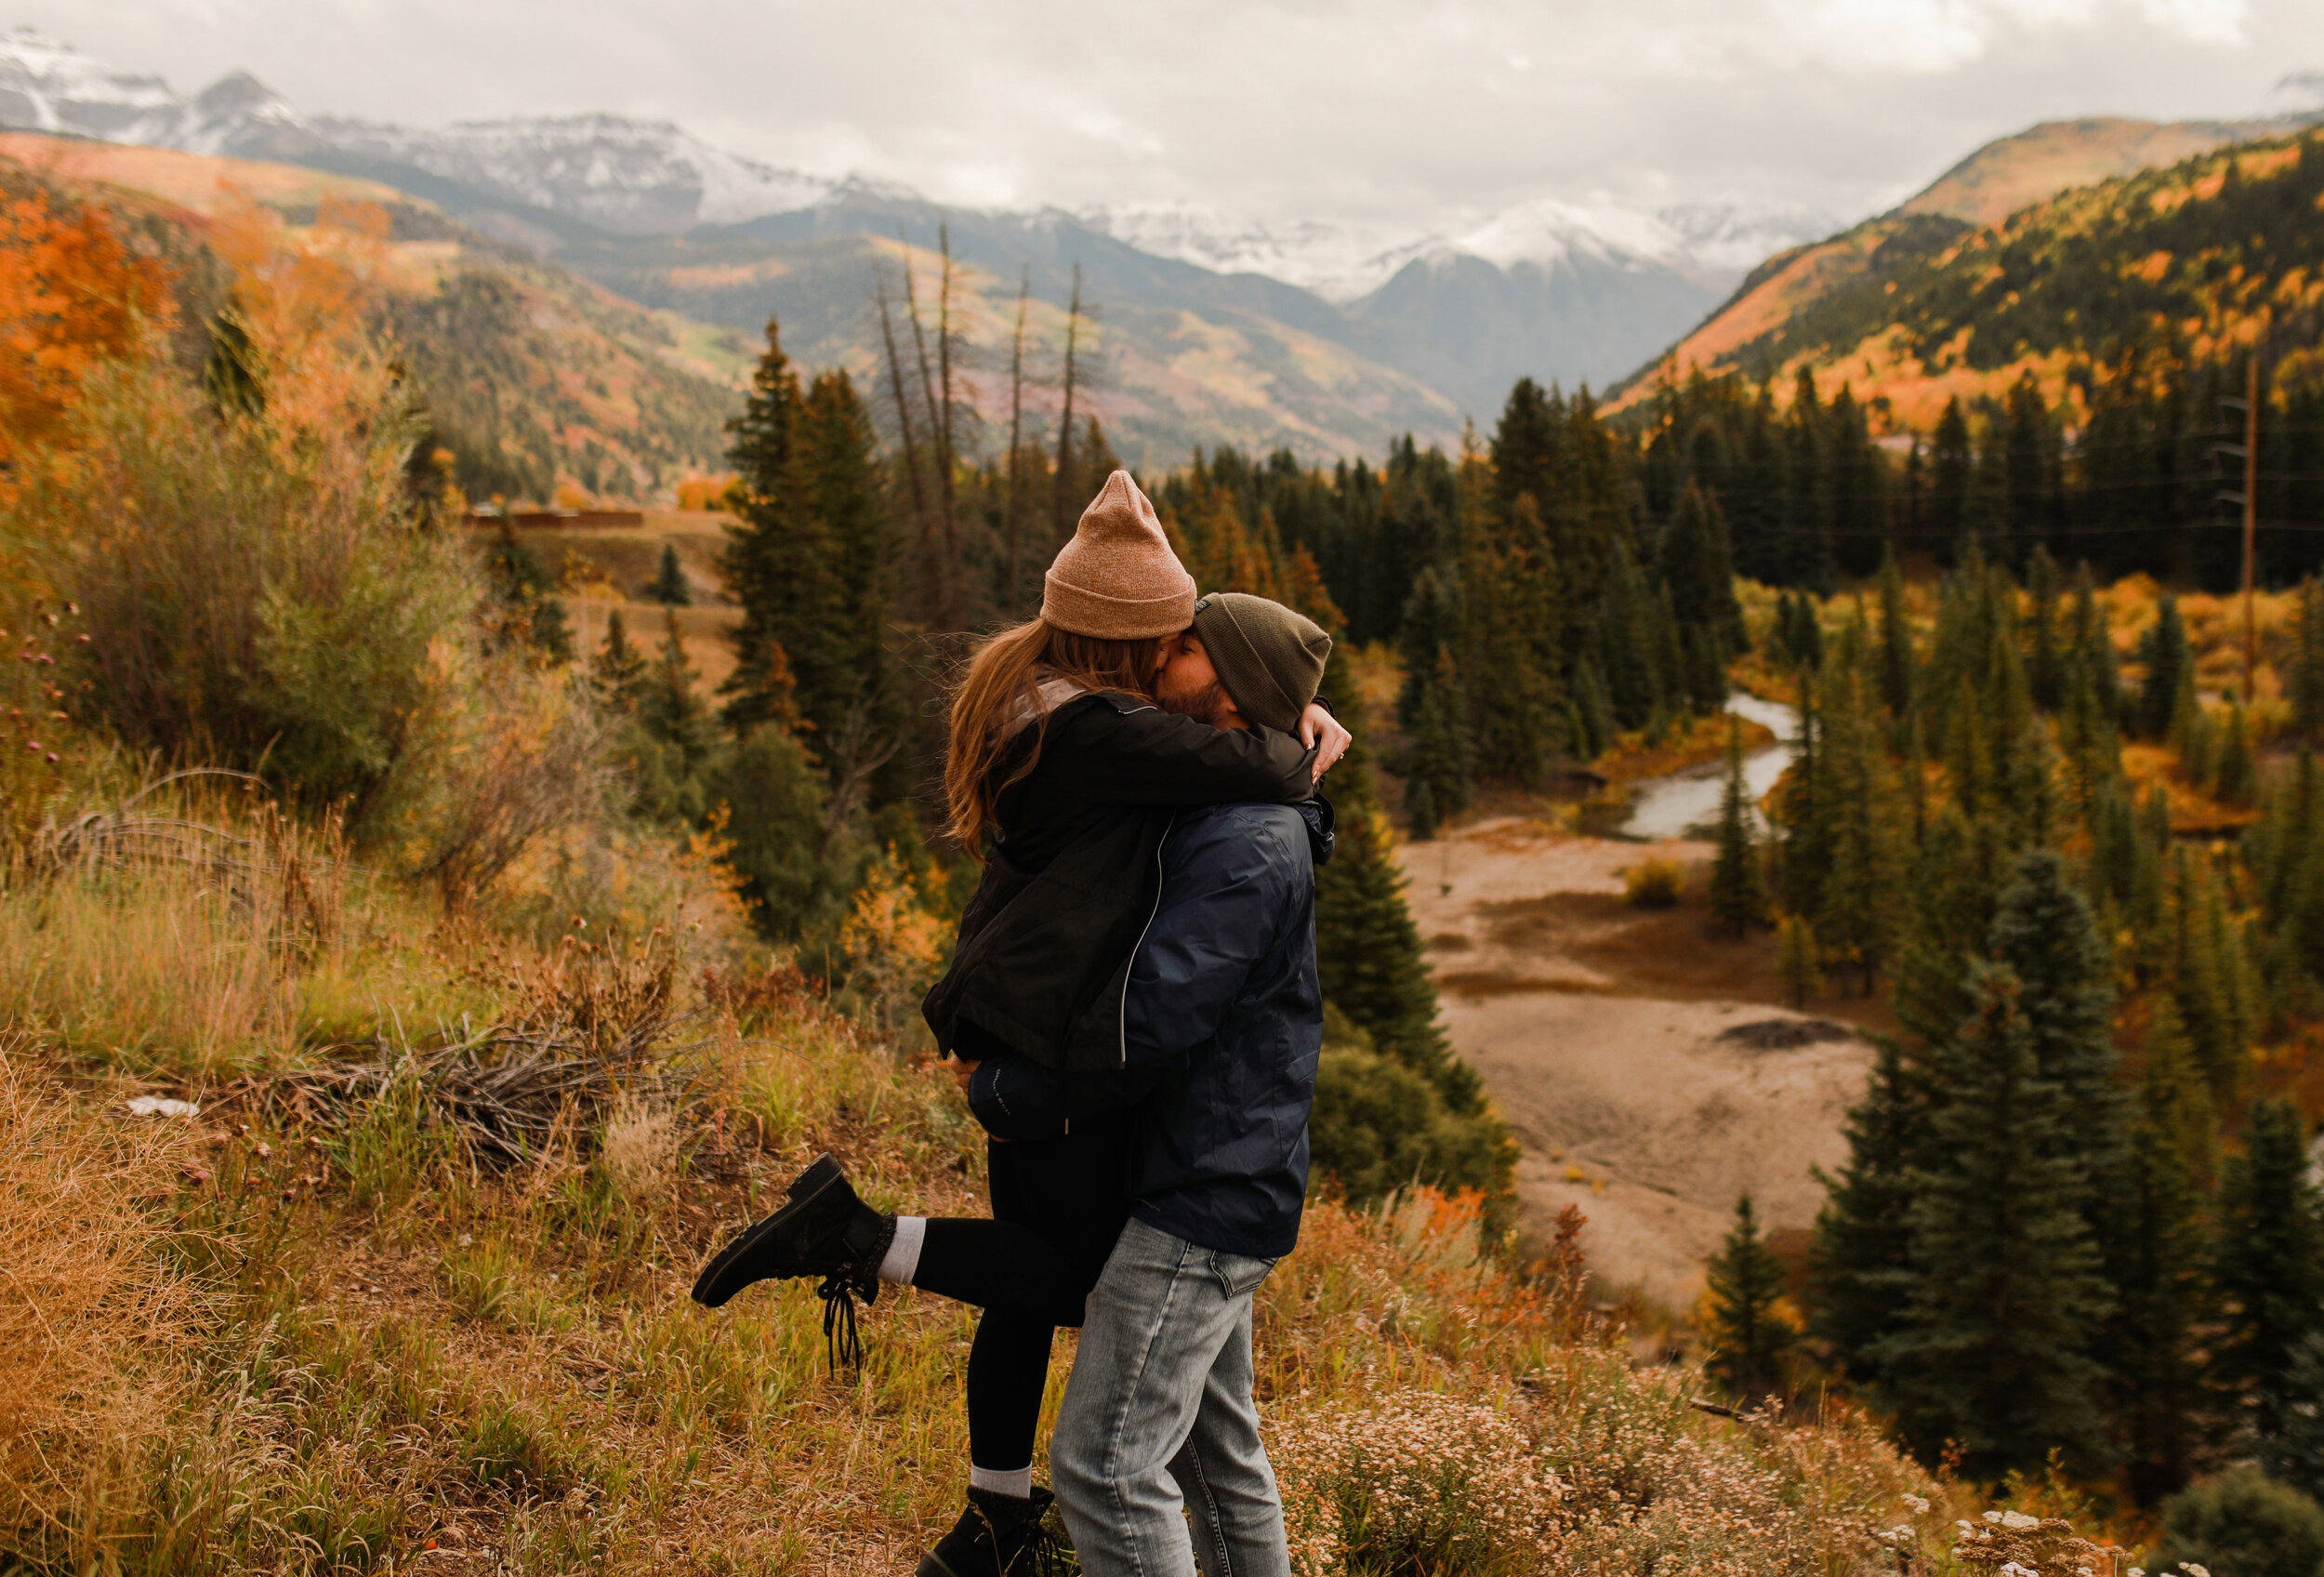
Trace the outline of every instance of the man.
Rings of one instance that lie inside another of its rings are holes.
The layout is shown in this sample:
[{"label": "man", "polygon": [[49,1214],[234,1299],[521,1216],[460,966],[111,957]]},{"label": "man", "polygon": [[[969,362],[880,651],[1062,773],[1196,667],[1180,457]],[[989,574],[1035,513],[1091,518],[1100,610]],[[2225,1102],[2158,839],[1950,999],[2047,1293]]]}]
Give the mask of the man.
[{"label": "man", "polygon": [[[1146,1088],[1131,1218],[1089,1300],[1078,1353],[1050,1448],[1051,1476],[1087,1577],[1180,1577],[1200,1568],[1214,1577],[1270,1577],[1289,1572],[1279,1495],[1261,1441],[1252,1391],[1251,1299],[1259,1282],[1297,1240],[1308,1164],[1307,1123],[1322,1036],[1314,938],[1314,863],[1330,852],[1329,808],[1315,801],[1301,806],[1236,804],[1179,814],[1162,845],[1162,897],[1135,957],[1124,1002],[1124,1042],[1130,1083]],[[1278,726],[1311,701],[1328,640],[1306,619],[1259,598],[1227,595],[1206,599],[1164,674],[1162,703],[1222,727]],[[1062,1094],[1040,1068],[997,1058],[971,1080],[971,1104],[996,1134],[1045,1129]]]}]

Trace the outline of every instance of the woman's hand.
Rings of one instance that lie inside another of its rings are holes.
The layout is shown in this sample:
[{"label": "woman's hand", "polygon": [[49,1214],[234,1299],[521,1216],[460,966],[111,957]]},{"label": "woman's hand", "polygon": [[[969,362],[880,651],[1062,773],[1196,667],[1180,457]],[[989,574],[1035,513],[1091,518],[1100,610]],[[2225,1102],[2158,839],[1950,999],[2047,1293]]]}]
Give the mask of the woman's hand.
[{"label": "woman's hand", "polygon": [[957,1088],[965,1097],[969,1093],[971,1080],[981,1065],[979,1061],[965,1060],[955,1057],[949,1061],[948,1069]]},{"label": "woman's hand", "polygon": [[1316,752],[1311,782],[1319,781],[1345,752],[1353,735],[1321,704],[1312,703],[1302,712],[1299,725],[1299,735],[1302,744]]}]

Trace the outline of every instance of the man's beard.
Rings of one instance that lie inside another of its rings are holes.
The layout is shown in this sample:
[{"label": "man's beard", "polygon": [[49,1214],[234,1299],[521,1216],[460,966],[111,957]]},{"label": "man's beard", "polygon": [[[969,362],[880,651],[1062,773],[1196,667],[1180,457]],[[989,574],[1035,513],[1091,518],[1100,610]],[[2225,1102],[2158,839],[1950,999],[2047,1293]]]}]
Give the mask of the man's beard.
[{"label": "man's beard", "polygon": [[1217,726],[1220,719],[1234,703],[1221,682],[1215,679],[1201,690],[1189,696],[1161,700],[1163,709]]}]

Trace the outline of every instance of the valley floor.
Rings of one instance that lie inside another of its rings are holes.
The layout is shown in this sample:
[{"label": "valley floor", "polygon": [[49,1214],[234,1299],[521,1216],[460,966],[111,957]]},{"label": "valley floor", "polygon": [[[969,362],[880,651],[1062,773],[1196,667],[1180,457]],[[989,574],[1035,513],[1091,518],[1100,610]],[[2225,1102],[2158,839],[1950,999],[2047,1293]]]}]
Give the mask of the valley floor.
[{"label": "valley floor", "polygon": [[[1861,1092],[1871,1052],[1854,1027],[1882,1027],[1883,1011],[1868,999],[1816,999],[1804,1015],[1784,1006],[1768,937],[1727,940],[1711,934],[1699,898],[1710,844],[1674,841],[1653,845],[1569,835],[1525,817],[1503,815],[1401,849],[1410,904],[1435,971],[1453,1045],[1480,1073],[1523,1144],[1518,1183],[1525,1232],[1545,1241],[1557,1213],[1569,1202],[1585,1212],[1591,1262],[1605,1280],[1684,1315],[1700,1292],[1703,1263],[1728,1227],[1738,1192],[1750,1191],[1780,1252],[1802,1251],[1823,1194],[1810,1171],[1845,1160],[1841,1124]],[[1626,903],[1622,870],[1650,855],[1695,867],[1679,908],[1647,911]]]}]

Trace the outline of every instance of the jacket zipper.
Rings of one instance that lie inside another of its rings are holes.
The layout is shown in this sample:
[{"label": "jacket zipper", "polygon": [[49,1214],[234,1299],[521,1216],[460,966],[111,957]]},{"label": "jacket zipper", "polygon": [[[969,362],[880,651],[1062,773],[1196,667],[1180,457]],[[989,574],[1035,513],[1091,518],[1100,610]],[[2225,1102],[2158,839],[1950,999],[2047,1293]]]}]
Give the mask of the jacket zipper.
[{"label": "jacket zipper", "polygon": [[1134,971],[1136,954],[1158,912],[1162,890],[1163,849],[1175,824],[1174,811],[1166,823],[1163,836],[1157,842],[1155,871],[1156,886],[1153,906],[1132,948],[1125,974],[1123,991],[1117,1012],[1117,1066],[1127,1067],[1126,1013],[1129,976]]}]

